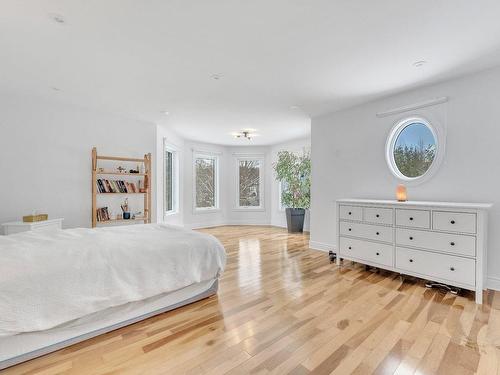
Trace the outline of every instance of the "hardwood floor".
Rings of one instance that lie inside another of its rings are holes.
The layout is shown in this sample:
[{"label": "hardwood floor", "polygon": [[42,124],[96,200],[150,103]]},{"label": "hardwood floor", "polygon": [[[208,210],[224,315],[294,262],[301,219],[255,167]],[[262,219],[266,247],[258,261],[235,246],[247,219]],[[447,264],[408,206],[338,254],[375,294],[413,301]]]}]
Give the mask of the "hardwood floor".
[{"label": "hardwood floor", "polygon": [[232,226],[207,229],[202,231],[214,235],[222,241],[228,253],[227,268],[222,278],[219,295],[87,341],[6,370],[5,374],[33,373],[38,374],[74,373],[79,374],[369,374],[499,374],[500,348],[500,293],[488,292],[486,304],[479,306],[473,302],[473,295],[458,296],[424,288],[421,281],[409,278],[403,281],[394,273],[365,271],[363,266],[346,263],[341,269],[330,263],[325,253],[308,249],[308,235],[288,235],[285,230],[271,227]]}]

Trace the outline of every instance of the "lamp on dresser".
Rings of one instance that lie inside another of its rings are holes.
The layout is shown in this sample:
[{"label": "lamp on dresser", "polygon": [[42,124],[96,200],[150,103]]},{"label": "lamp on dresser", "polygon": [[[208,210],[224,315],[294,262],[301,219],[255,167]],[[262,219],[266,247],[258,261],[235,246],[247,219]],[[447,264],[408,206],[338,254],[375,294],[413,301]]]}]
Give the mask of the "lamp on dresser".
[{"label": "lamp on dresser", "polygon": [[341,258],[380,268],[474,291],[476,303],[481,304],[486,274],[487,250],[487,212],[492,204],[409,201],[403,202],[388,200],[342,199],[336,201],[337,219],[337,264],[340,264]]}]

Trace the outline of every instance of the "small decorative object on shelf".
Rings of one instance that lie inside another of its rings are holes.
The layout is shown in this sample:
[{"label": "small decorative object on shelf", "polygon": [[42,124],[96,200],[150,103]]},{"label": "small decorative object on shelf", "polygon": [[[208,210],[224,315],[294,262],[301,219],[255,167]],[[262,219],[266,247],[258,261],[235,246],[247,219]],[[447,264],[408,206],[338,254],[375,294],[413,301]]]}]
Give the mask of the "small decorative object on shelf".
[{"label": "small decorative object on shelf", "polygon": [[123,219],[126,220],[130,219],[131,216],[130,213],[129,209],[128,198],[125,198],[124,204],[120,206],[122,207],[121,208],[123,213]]},{"label": "small decorative object on shelf", "polygon": [[[151,187],[149,181],[151,181],[151,153],[145,154],[143,158],[131,158],[112,156],[104,156],[98,155],[95,146],[92,150],[92,227],[96,227],[99,224],[112,224],[127,220],[138,222],[151,223]],[[122,212],[118,214],[121,205],[115,200],[111,200],[108,207],[97,207],[97,202],[106,199],[114,194],[132,195],[139,198],[133,198],[132,205],[137,205],[138,199],[143,199],[144,204],[142,212],[138,212],[133,215],[130,210],[127,197],[122,208]],[[120,180],[100,178],[99,174],[110,175],[120,175]],[[101,161],[107,161],[106,169],[97,165]],[[115,166],[108,165],[111,162],[116,162]]]},{"label": "small decorative object on shelf", "polygon": [[407,188],[403,185],[398,185],[396,191],[396,197],[399,202],[403,202],[407,201]]},{"label": "small decorative object on shelf", "polygon": [[131,174],[139,174],[140,172],[139,166],[138,164],[136,169],[130,169],[129,172]]},{"label": "small decorative object on shelf", "polygon": [[31,214],[33,215],[23,216],[23,222],[28,223],[35,222],[44,221],[48,220],[48,214]]}]

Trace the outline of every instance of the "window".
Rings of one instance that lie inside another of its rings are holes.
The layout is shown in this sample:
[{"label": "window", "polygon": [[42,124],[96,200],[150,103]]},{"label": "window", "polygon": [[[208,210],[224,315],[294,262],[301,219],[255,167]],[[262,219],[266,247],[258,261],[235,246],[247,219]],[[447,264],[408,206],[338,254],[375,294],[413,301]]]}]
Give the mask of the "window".
[{"label": "window", "polygon": [[169,215],[178,212],[178,180],[179,182],[177,153],[176,149],[172,146],[165,144],[164,149],[164,211],[166,215]]},{"label": "window", "polygon": [[195,177],[194,179],[195,187],[194,185],[195,195],[195,210],[203,210],[218,209],[218,157],[213,155],[205,155],[195,154],[194,159],[194,173]]},{"label": "window", "polygon": [[429,122],[421,118],[409,118],[400,122],[395,126],[390,134],[387,145],[386,156],[391,170],[395,176],[403,180],[410,181],[420,179],[429,172],[434,165],[438,150],[438,144],[436,132]]},{"label": "window", "polygon": [[263,168],[263,158],[258,158],[237,158],[237,163],[238,189],[237,196],[238,198],[237,207],[245,209],[259,209],[263,208],[263,178],[262,174]]}]

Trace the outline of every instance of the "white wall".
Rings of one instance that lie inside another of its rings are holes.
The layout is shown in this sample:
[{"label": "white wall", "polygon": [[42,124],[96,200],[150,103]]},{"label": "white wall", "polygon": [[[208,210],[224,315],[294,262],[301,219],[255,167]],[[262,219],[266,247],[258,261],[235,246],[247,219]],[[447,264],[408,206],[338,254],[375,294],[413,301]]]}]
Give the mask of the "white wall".
[{"label": "white wall", "polygon": [[[431,179],[419,185],[408,187],[409,199],[416,200],[478,202],[490,202],[495,204],[490,213],[488,271],[490,287],[500,288],[500,232],[496,229],[500,222],[500,170],[498,166],[500,159],[500,128],[498,124],[500,113],[499,97],[500,89],[500,68],[459,79],[408,92],[364,105],[315,118],[312,122],[312,199],[311,236],[312,246],[323,248],[333,247],[336,235],[334,201],[339,198],[382,198],[393,199],[397,180],[390,172],[385,161],[385,144],[389,131],[397,120],[409,114],[417,114],[430,117],[442,123],[447,132],[446,153],[441,167]],[[449,96],[449,103],[391,117],[377,118],[375,113],[382,111],[441,96]]]},{"label": "white wall", "polygon": [[[64,227],[89,227],[91,223],[91,148],[96,145],[99,153],[119,156],[142,157],[146,153],[151,152],[153,156],[153,167],[155,162],[155,128],[153,124],[133,120],[36,98],[2,93],[0,97],[0,163],[2,175],[0,186],[0,223],[20,220],[23,215],[30,214],[34,210],[48,214],[51,218],[61,217],[65,218]],[[154,204],[152,218],[156,217]]]},{"label": "white wall", "polygon": [[[275,177],[271,164],[277,161],[277,155],[279,151],[289,151],[300,154],[305,151],[310,151],[311,142],[311,138],[302,138],[296,140],[271,146],[270,154],[270,169],[269,173],[271,178],[271,199],[272,203],[271,212],[271,224],[275,226],[285,227],[287,226],[285,212],[280,206],[279,195],[279,184]],[[304,230],[308,231],[310,228],[310,210],[307,210],[304,225]]]}]

